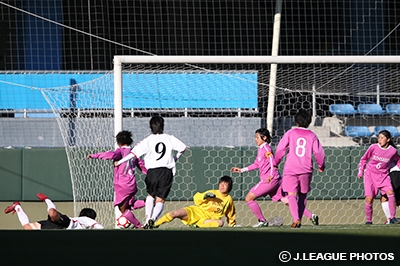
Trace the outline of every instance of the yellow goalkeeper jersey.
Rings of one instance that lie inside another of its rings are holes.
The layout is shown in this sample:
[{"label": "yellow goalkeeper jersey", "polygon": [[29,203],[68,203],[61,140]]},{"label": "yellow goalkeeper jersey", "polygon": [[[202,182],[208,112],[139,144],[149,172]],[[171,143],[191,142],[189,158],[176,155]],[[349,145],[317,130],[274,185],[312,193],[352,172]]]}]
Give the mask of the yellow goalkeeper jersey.
[{"label": "yellow goalkeeper jersey", "polygon": [[[218,190],[209,190],[202,193],[198,192],[194,195],[193,199],[196,206],[209,213],[209,219],[219,220],[224,216],[226,217],[226,221],[229,226],[234,226],[236,223],[236,212],[232,197],[228,194],[223,194]],[[217,196],[213,198],[204,199],[204,195],[210,192]]]}]

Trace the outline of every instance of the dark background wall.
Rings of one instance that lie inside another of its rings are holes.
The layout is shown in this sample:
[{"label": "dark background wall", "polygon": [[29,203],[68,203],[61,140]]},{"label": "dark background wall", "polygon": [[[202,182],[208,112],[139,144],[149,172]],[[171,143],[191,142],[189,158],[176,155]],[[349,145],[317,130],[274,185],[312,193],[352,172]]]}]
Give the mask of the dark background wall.
[{"label": "dark background wall", "polygon": [[[11,0],[6,2],[12,6],[51,20],[53,23],[0,4],[1,17],[0,70],[112,70],[112,59],[114,55],[144,55],[148,54],[161,55],[271,55],[271,48],[275,7],[275,1],[253,0],[210,0],[118,1],[89,1],[67,0]],[[283,1],[279,54],[284,55],[332,55],[399,54],[399,31],[390,32],[399,24],[400,2],[395,0],[385,1],[365,0],[345,1],[292,1]]]},{"label": "dark background wall", "polygon": [[[61,148],[33,148],[31,149],[0,149],[0,197],[0,201],[12,201],[16,200],[29,201],[37,201],[36,192],[45,192],[56,201],[72,201],[72,186],[65,149]],[[312,186],[318,185],[317,189],[313,189],[307,199],[329,200],[334,199],[348,199],[363,198],[363,185],[356,177],[359,158],[364,152],[366,148],[354,147],[341,148],[324,148],[327,155],[326,169],[324,173],[314,173]],[[192,197],[192,189],[201,191],[213,188],[215,181],[211,184],[207,181],[227,173],[222,169],[211,172],[207,171],[208,166],[204,159],[210,151],[203,148],[192,147],[190,160],[194,164],[184,164],[191,169],[180,169],[181,165],[178,165],[178,170],[172,190],[175,191],[173,200],[181,199],[186,200]],[[252,186],[259,180],[258,171],[253,171],[235,178],[233,198],[243,201],[248,187]],[[242,153],[242,161],[236,165],[247,165],[254,159],[254,148],[236,148]],[[179,189],[178,185],[184,183],[186,175],[193,177],[194,187],[189,190]],[[97,172],[94,166],[91,172],[98,175],[98,180],[112,179],[112,167],[110,163],[110,171],[105,173]],[[137,197],[142,199],[146,194],[144,187],[141,183]],[[143,182],[144,174],[137,173],[138,182]],[[227,149],[227,155],[230,152],[238,154],[239,152],[232,149]],[[102,197],[100,192],[98,200],[113,200]],[[221,158],[221,165],[227,164]]]}]

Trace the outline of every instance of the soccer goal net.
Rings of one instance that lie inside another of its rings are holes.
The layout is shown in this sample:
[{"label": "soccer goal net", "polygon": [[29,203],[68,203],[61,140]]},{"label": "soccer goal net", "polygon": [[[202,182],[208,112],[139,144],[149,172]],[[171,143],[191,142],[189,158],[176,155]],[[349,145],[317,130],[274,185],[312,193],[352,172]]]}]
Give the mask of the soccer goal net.
[{"label": "soccer goal net", "polygon": [[[258,221],[243,200],[249,191],[260,180],[258,171],[239,174],[228,171],[234,166],[243,167],[255,162],[257,150],[254,139],[254,131],[261,127],[270,128],[273,139],[271,145],[273,150],[284,133],[295,125],[293,117],[300,108],[305,108],[313,114],[313,121],[309,128],[316,132],[326,151],[326,172],[314,173],[311,191],[308,196],[308,207],[311,212],[320,216],[320,224],[345,224],[364,223],[363,184],[356,176],[358,163],[369,144],[374,142],[374,134],[365,139],[345,135],[346,126],[366,126],[372,133],[376,126],[399,126],[399,117],[388,112],[377,114],[361,114],[357,109],[359,104],[372,104],[381,106],[384,111],[387,105],[398,103],[397,89],[400,57],[244,57],[203,57],[115,56],[114,61],[114,72],[74,86],[66,88],[55,88],[42,90],[57,116],[67,150],[71,174],[76,212],[89,203],[98,210],[100,221],[108,227],[113,227],[115,221],[113,205],[113,167],[111,162],[86,159],[86,154],[115,149],[115,134],[121,130],[132,131],[135,144],[150,134],[149,121],[152,115],[162,115],[165,119],[165,132],[181,139],[189,148],[179,160],[173,186],[163,213],[192,204],[192,196],[198,191],[217,188],[218,179],[224,175],[232,176],[234,183],[231,194],[236,204],[238,224],[249,227]],[[274,203],[268,196],[257,200],[267,219],[277,216],[283,217],[286,224],[291,223],[289,210],[282,202]],[[357,111],[352,114],[331,113],[331,106],[335,104],[349,104]],[[143,200],[146,195],[143,175],[137,171],[139,191],[137,197]],[[386,220],[377,200],[374,218],[378,222]],[[144,210],[138,210],[134,212],[141,220],[144,215]],[[276,72],[270,70],[273,63],[277,65]],[[166,226],[179,226],[181,223],[171,223]],[[303,223],[307,224],[307,217],[303,217]],[[71,103],[66,108],[65,102]]]}]

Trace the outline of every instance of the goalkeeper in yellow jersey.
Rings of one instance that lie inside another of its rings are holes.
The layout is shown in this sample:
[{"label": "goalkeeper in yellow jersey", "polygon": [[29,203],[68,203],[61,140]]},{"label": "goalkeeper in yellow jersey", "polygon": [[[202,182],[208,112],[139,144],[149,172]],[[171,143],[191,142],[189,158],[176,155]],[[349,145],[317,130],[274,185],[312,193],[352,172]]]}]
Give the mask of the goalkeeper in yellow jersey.
[{"label": "goalkeeper in yellow jersey", "polygon": [[223,176],[219,180],[218,190],[209,190],[202,193],[198,192],[193,196],[194,205],[182,208],[168,213],[159,219],[155,224],[156,228],[165,223],[168,223],[177,218],[181,219],[184,224],[191,226],[203,228],[209,228],[222,227],[224,224],[222,219],[225,215],[227,224],[231,227],[236,226],[236,212],[232,197],[229,194],[232,188],[233,181],[231,177],[227,176]]}]

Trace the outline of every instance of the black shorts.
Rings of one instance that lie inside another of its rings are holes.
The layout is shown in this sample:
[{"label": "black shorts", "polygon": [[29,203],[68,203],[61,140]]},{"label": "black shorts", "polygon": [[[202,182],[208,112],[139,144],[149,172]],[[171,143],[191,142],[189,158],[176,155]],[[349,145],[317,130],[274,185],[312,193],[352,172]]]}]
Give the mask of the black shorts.
[{"label": "black shorts", "polygon": [[69,226],[70,222],[70,218],[67,216],[60,213],[60,220],[57,222],[52,221],[50,217],[48,216],[47,220],[38,221],[41,225],[41,229],[44,230],[61,229],[65,229]]},{"label": "black shorts", "polygon": [[165,200],[170,192],[173,180],[173,175],[172,170],[164,167],[159,168],[149,169],[145,178],[146,188],[147,193],[153,197],[157,197],[161,198]]}]

